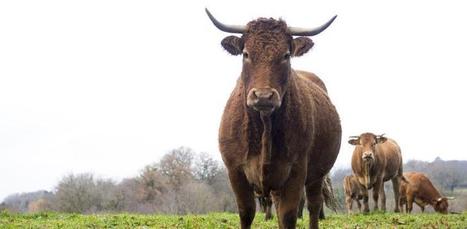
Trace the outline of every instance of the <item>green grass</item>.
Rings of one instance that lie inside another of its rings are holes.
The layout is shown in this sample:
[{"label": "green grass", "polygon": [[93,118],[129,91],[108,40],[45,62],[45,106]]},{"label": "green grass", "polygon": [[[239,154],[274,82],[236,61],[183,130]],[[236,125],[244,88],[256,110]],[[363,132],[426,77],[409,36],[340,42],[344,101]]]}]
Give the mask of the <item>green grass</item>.
[{"label": "green grass", "polygon": [[[20,214],[5,212],[0,212],[0,228],[204,228],[239,228],[239,218],[237,214],[225,213],[215,213],[203,215],[188,215],[184,216],[164,215],[119,214],[102,214],[92,215],[70,214],[54,213]],[[350,216],[344,214],[330,215],[326,220],[320,221],[320,228],[463,228],[467,228],[467,212],[460,214],[440,215],[442,214],[414,214],[410,215],[389,213],[377,213],[366,215],[355,214]],[[277,228],[277,224],[276,220],[265,222],[263,214],[258,213],[255,218],[253,228]],[[308,218],[303,219],[298,219],[297,228],[306,228]]]}]

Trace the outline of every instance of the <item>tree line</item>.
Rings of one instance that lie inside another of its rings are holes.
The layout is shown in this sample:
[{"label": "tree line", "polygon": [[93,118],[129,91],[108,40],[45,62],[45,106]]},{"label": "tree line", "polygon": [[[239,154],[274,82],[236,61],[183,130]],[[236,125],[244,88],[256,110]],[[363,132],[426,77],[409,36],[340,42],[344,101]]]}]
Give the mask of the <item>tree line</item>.
[{"label": "tree line", "polygon": [[[142,169],[136,177],[127,178],[117,182],[110,179],[97,177],[92,173],[69,174],[61,178],[54,190],[13,194],[7,197],[0,205],[0,209],[7,209],[11,211],[24,212],[55,211],[73,213],[122,212],[132,212],[152,214],[200,214],[210,212],[237,212],[235,198],[230,186],[226,170],[222,163],[216,160],[206,153],[197,153],[187,147],[181,147],[170,151],[162,157],[160,161],[146,166]],[[442,192],[452,193],[457,189],[467,189],[467,161],[445,161],[438,158],[431,162],[412,160],[404,164],[404,171],[417,171],[425,173]],[[343,210],[344,204],[344,198],[342,186],[343,177],[352,173],[350,168],[333,170],[331,177],[336,196]],[[467,195],[458,200],[461,209],[467,209]],[[387,185],[387,189],[393,189]]]},{"label": "tree line", "polygon": [[196,214],[210,212],[236,211],[234,196],[229,183],[226,170],[219,162],[205,153],[196,153],[189,148],[181,147],[172,150],[163,156],[159,162],[145,166],[136,177],[126,178],[119,182],[108,179],[97,177],[90,173],[68,174],[60,180],[53,191],[41,191],[29,193],[14,194],[7,197],[0,206],[11,211],[24,212],[55,211],[73,213],[120,212],[129,212],[167,214]]}]

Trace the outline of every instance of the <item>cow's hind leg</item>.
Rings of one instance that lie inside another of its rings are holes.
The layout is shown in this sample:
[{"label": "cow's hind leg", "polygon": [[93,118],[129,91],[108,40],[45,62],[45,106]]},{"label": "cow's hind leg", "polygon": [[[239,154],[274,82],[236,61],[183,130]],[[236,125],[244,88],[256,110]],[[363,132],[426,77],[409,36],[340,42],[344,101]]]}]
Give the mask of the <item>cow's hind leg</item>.
[{"label": "cow's hind leg", "polygon": [[383,212],[386,211],[386,197],[384,187],[384,183],[382,183],[382,185],[379,191],[380,198],[381,202],[381,209]]},{"label": "cow's hind leg", "polygon": [[269,220],[273,218],[272,213],[272,201],[270,196],[267,197],[265,201],[266,201],[265,210],[265,220]]},{"label": "cow's hind leg", "polygon": [[318,180],[310,184],[306,184],[306,192],[307,200],[308,204],[307,205],[309,212],[309,228],[312,229],[316,229],[318,228],[318,224],[319,214],[322,207],[323,200],[322,191],[322,180]]},{"label": "cow's hind leg", "polygon": [[324,205],[322,201],[321,208],[319,214],[319,218],[320,220],[324,220],[325,218],[324,209]]},{"label": "cow's hind leg", "polygon": [[396,178],[392,178],[393,192],[394,192],[395,206],[394,211],[396,212],[400,212],[399,204],[400,200],[400,194],[399,190],[400,184],[400,178],[398,177],[394,177]]},{"label": "cow's hind leg", "polygon": [[303,218],[303,210],[305,203],[305,194],[303,191],[302,193],[299,205],[298,214],[298,218]]},{"label": "cow's hind leg", "polygon": [[256,205],[254,197],[254,192],[252,187],[247,180],[245,175],[242,171],[234,170],[229,172],[229,178],[235,195],[241,223],[241,229],[250,229],[252,222],[254,218],[256,209]]},{"label": "cow's hind leg", "polygon": [[406,213],[410,214],[413,208],[413,203],[414,199],[413,196],[409,195],[407,195],[406,200],[407,198],[406,203]]}]

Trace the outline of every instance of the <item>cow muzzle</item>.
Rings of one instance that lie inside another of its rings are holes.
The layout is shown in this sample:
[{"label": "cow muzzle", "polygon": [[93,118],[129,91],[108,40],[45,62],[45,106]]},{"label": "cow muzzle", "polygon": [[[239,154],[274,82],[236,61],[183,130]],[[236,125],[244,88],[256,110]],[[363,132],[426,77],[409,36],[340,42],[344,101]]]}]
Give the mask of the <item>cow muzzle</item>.
[{"label": "cow muzzle", "polygon": [[272,88],[253,88],[248,92],[247,99],[247,106],[259,112],[270,113],[274,112],[273,111],[281,106],[281,100],[278,91]]},{"label": "cow muzzle", "polygon": [[374,159],[374,155],[373,152],[367,151],[368,152],[364,152],[362,155],[362,159],[365,161],[370,161]]}]

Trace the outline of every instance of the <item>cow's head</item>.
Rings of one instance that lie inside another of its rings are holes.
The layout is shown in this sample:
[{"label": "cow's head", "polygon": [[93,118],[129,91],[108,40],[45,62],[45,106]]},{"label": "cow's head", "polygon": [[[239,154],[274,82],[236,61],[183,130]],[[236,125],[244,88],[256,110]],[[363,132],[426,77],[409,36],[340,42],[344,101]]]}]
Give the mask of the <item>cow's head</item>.
[{"label": "cow's head", "polygon": [[448,198],[446,197],[441,197],[436,200],[434,200],[432,204],[435,211],[440,213],[447,214],[448,212]]},{"label": "cow's head", "polygon": [[376,145],[379,144],[384,143],[387,139],[388,138],[382,136],[385,134],[380,135],[376,135],[371,133],[364,133],[359,136],[351,136],[348,142],[349,144],[361,147],[362,149],[362,160],[367,162],[372,161],[376,158],[375,157]]},{"label": "cow's head", "polygon": [[[246,105],[250,108],[265,114],[270,114],[281,106],[282,100],[285,94],[291,72],[290,58],[300,56],[306,53],[313,46],[313,42],[308,36],[316,35],[323,31],[332,23],[336,16],[323,25],[319,27],[311,29],[288,27],[284,21],[280,20],[262,18],[249,22],[246,26],[230,25],[225,25],[214,18],[206,8],[206,13],[217,28],[225,32],[242,34],[242,37],[234,36],[228,36],[223,39],[221,43],[225,50],[234,55],[238,55],[242,54],[243,58],[242,80],[245,86],[246,93]],[[300,36],[295,38],[292,36]]]}]

